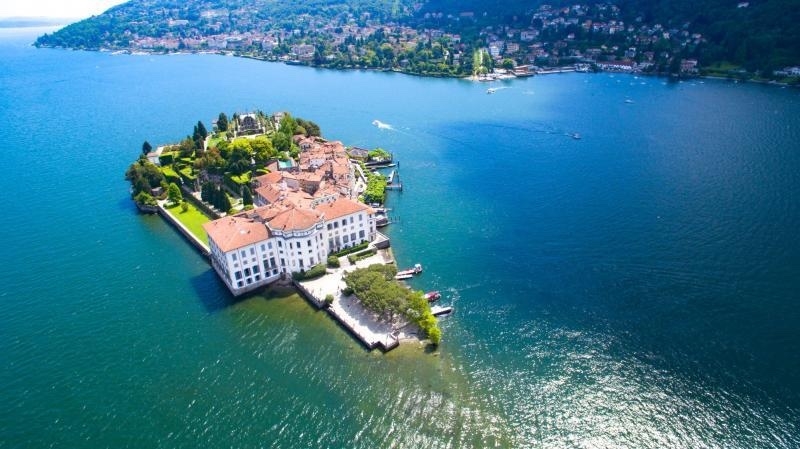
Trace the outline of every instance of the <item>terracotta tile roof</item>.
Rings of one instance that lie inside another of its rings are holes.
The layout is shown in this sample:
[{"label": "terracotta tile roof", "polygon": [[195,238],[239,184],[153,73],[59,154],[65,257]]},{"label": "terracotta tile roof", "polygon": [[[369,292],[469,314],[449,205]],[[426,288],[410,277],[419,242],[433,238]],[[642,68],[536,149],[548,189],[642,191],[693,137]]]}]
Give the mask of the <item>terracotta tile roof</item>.
[{"label": "terracotta tile roof", "polygon": [[269,184],[258,188],[255,190],[257,194],[266,200],[267,202],[272,203],[276,202],[280,199],[282,192],[276,185]]},{"label": "terracotta tile roof", "polygon": [[204,224],[203,227],[209,236],[223,252],[227,252],[263,241],[269,238],[269,232],[265,225],[259,221],[244,217],[232,216],[230,217],[224,217]]},{"label": "terracotta tile roof", "polygon": [[280,171],[272,171],[270,173],[256,177],[254,180],[258,185],[263,186],[269,184],[279,183],[282,179],[283,175]]},{"label": "terracotta tile roof", "polygon": [[335,219],[362,211],[372,213],[372,210],[367,206],[361,203],[342,197],[331,203],[326,203],[318,205],[315,209],[319,212],[324,214],[325,220],[331,220]]},{"label": "terracotta tile roof", "polygon": [[312,210],[296,207],[292,207],[279,213],[273,218],[269,220],[268,225],[271,229],[287,231],[300,230],[305,230],[316,224],[322,217]]}]

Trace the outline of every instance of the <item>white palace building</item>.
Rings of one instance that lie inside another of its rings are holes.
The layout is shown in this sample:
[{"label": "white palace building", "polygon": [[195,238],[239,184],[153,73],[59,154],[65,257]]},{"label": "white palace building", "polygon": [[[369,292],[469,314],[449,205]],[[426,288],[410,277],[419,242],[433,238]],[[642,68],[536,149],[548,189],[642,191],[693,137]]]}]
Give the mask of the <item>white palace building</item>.
[{"label": "white palace building", "polygon": [[[352,199],[354,195],[353,169],[341,143],[309,140],[300,142],[304,147],[300,167],[290,172],[275,171],[255,179],[255,209],[215,220],[203,225],[209,239],[210,257],[213,267],[234,295],[246,293],[271,283],[287,273],[305,271],[318,264],[327,262],[327,257],[330,253],[376,239],[375,210]],[[314,163],[303,163],[310,159]]]}]

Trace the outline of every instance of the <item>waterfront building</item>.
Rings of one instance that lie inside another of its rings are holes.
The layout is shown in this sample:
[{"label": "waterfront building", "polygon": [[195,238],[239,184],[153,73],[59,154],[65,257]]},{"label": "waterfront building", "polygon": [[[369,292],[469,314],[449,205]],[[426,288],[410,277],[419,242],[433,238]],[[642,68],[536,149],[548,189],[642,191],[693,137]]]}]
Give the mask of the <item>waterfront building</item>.
[{"label": "waterfront building", "polygon": [[340,196],[332,201],[321,202],[311,207],[302,207],[287,201],[280,201],[229,217],[224,217],[205,224],[204,228],[208,236],[212,266],[234,295],[239,295],[272,283],[283,275],[307,270],[318,264],[326,262],[327,256],[331,253],[366,242],[374,241],[377,236],[375,211],[366,205]]},{"label": "waterfront building", "polygon": [[375,210],[353,199],[356,195],[354,170],[341,143],[312,138],[300,138],[297,143],[302,150],[298,166],[286,171],[274,171],[254,179],[255,209],[206,223],[204,228],[208,236],[212,266],[235,296],[257,289],[293,272],[301,272],[326,261],[328,254],[366,242],[373,242],[377,238]]}]

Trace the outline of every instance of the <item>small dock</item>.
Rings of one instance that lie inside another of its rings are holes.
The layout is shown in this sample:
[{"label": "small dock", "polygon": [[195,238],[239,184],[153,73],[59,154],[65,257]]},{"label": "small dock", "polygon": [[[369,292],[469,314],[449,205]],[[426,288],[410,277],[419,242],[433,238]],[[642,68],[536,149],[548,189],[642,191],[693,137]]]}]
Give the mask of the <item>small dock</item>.
[{"label": "small dock", "polygon": [[398,171],[394,168],[390,173],[387,179],[387,183],[386,188],[388,190],[398,190],[402,191],[403,189],[402,183],[399,178],[400,178]]}]

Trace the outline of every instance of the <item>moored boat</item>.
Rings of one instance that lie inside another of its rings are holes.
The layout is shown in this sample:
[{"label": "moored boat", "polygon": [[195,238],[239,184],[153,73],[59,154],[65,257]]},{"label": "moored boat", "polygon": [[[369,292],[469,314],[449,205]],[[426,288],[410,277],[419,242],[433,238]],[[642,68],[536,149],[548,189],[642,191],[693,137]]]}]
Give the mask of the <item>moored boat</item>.
[{"label": "moored boat", "polygon": [[452,313],[453,309],[453,307],[449,306],[432,306],[431,308],[431,312],[434,316],[438,316],[445,315]]},{"label": "moored boat", "polygon": [[432,291],[424,294],[425,299],[429,302],[433,302],[441,298],[441,295],[439,291]]}]

